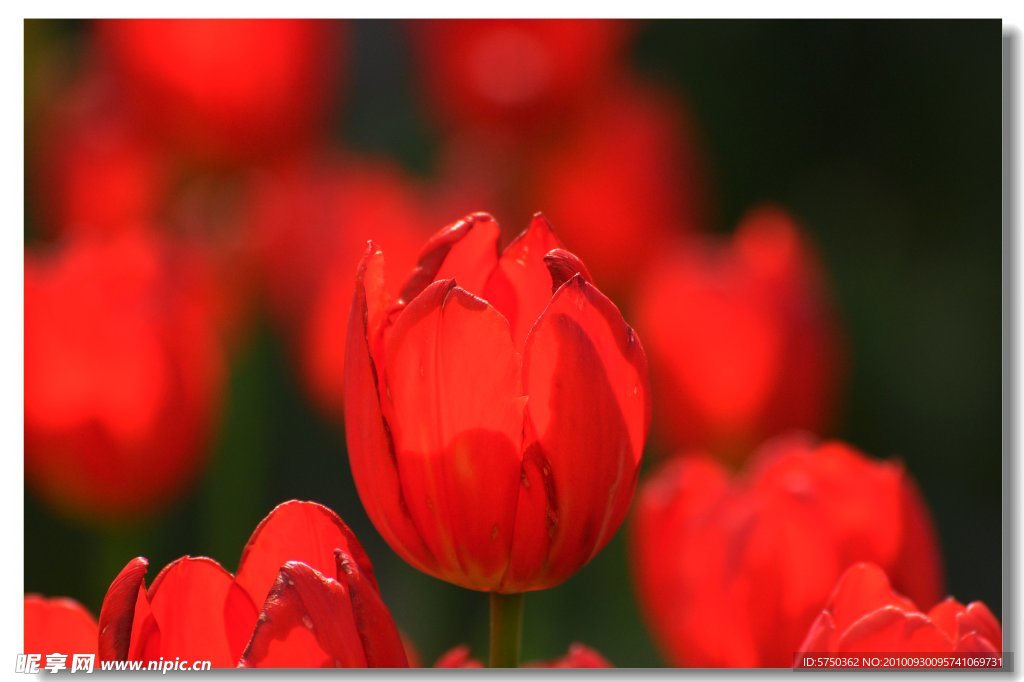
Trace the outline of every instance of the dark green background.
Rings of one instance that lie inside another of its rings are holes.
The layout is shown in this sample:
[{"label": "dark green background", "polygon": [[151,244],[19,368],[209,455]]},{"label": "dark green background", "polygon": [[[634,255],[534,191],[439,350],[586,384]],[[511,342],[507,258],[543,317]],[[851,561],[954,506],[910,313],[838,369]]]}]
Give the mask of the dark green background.
[{"label": "dark green background", "polygon": [[[760,200],[779,201],[802,220],[821,248],[852,354],[843,417],[834,434],[879,457],[901,456],[923,489],[938,524],[951,593],[963,600],[981,599],[1001,613],[1001,317],[1000,22],[657,21],[644,23],[631,56],[636,69],[660,78],[686,97],[696,116],[709,159],[716,228],[728,231],[745,211]],[[466,641],[479,656],[486,653],[487,598],[421,575],[404,564],[384,544],[361,509],[346,463],[343,432],[315,411],[301,389],[283,341],[262,322],[232,361],[229,396],[207,476],[163,516],[136,527],[100,532],[57,519],[27,492],[25,511],[25,590],[76,597],[97,613],[110,578],[135,554],[150,558],[152,579],[159,567],[182,554],[211,555],[232,571],[249,533],[272,506],[289,498],[314,499],[339,511],[367,548],[394,616],[428,664],[451,645]],[[575,640],[594,646],[620,667],[661,664],[633,604],[623,532],[594,562],[561,587],[526,598],[524,653],[526,658],[553,657]],[[396,156],[417,173],[429,169],[437,145],[412,89],[410,59],[401,22],[356,22],[354,74],[337,134],[346,145]],[[56,45],[73,48],[89,34],[87,24],[26,23],[27,75],[36,55]],[[27,204],[26,237],[33,239],[32,206]]]}]

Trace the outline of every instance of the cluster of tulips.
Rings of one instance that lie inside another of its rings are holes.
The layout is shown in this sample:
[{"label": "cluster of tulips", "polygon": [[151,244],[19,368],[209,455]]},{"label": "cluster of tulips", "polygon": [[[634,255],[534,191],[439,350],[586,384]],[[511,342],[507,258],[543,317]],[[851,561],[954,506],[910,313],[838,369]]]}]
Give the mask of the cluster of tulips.
[{"label": "cluster of tulips", "polygon": [[[985,605],[945,596],[942,562],[928,506],[901,462],[877,460],[840,441],[818,439],[832,425],[845,364],[841,337],[813,243],[782,207],[757,206],[728,238],[704,232],[700,163],[682,101],[633,74],[621,58],[638,26],[629,22],[412,22],[406,26],[432,114],[445,142],[434,179],[419,184],[388,160],[323,152],[325,119],[344,74],[345,22],[107,21],[88,28],[92,52],[73,88],[43,108],[48,133],[33,170],[53,197],[40,211],[42,242],[25,255],[25,393],[26,483],[62,514],[98,523],[161,510],[198,476],[223,389],[226,356],[241,339],[250,308],[264,305],[293,341],[301,377],[323,413],[343,422],[352,477],[366,513],[389,547],[415,570],[490,597],[490,647],[485,657],[456,641],[435,667],[519,666],[525,593],[556,588],[590,563],[625,525],[636,598],[666,662],[683,667],[791,667],[811,653],[1001,654],[1001,625]],[[396,626],[366,550],[341,518],[322,504],[292,500],[275,507],[251,534],[233,574],[212,558],[183,556],[146,581],[148,560],[133,557],[111,582],[97,617],[68,597],[25,596],[25,653],[93,653],[102,661],[207,660],[215,667],[402,667],[422,665],[415,645]],[[491,215],[455,209],[469,204],[519,215],[523,203],[545,209],[511,240]],[[562,658],[526,664],[556,667],[611,667],[602,652],[574,643]],[[642,468],[649,430],[663,455]],[[439,215],[466,215],[431,233]]]}]

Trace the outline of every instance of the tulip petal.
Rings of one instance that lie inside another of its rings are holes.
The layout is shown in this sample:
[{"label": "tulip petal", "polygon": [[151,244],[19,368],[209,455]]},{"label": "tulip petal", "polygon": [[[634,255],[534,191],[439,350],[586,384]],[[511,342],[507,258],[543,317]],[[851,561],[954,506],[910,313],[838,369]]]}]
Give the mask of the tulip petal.
[{"label": "tulip petal", "polygon": [[276,581],[281,567],[288,561],[300,561],[330,577],[336,577],[335,549],[342,549],[355,560],[361,574],[376,590],[376,582],[369,559],[353,533],[335,512],[318,503],[293,500],[278,505],[256,528],[243,551],[234,582],[248,594],[253,604],[262,604]]},{"label": "tulip petal", "polygon": [[353,617],[348,593],[344,585],[299,562],[288,562],[283,566],[263,608],[249,644],[243,653],[239,666],[244,667],[294,668],[321,667],[366,667],[367,663]]},{"label": "tulip petal", "polygon": [[507,567],[520,473],[520,446],[523,421],[519,358],[512,345],[507,322],[493,307],[456,286],[452,279],[432,283],[403,310],[386,336],[385,376],[382,382],[382,405],[387,421],[391,426],[404,498],[427,546],[440,563],[452,570],[447,579],[472,589],[490,589]]},{"label": "tulip petal", "polygon": [[944,581],[943,568],[937,533],[925,500],[919,488],[901,465],[897,468],[899,473],[900,534],[900,553],[895,562],[891,577],[894,585],[923,610],[928,609],[942,598]]},{"label": "tulip petal", "polygon": [[836,628],[840,631],[844,631],[865,614],[889,606],[909,612],[918,612],[917,607],[910,601],[893,592],[886,574],[877,564],[862,562],[848,568],[837,584],[829,601],[829,609],[832,613]]},{"label": "tulip petal", "polygon": [[240,644],[244,644],[256,621],[256,610],[244,592],[233,588],[233,577],[216,562],[209,558],[185,556],[168,564],[154,580],[148,595],[153,617],[159,627],[158,646],[149,647],[142,653],[146,660],[177,657],[210,661],[214,667],[236,667],[241,653]]},{"label": "tulip petal", "polygon": [[955,649],[957,653],[996,654],[1001,653],[1001,645],[995,645],[987,639],[974,633],[970,633],[958,639]]},{"label": "tulip petal", "polygon": [[551,280],[551,289],[552,293],[556,292],[561,286],[575,275],[580,274],[589,282],[593,282],[592,277],[583,262],[574,254],[564,249],[556,248],[548,252],[544,257],[544,262],[549,272]]},{"label": "tulip petal", "polygon": [[794,667],[802,667],[803,654],[813,654],[827,652],[834,649],[835,625],[831,614],[826,608],[816,618],[799,648],[794,663]]},{"label": "tulip petal", "polygon": [[45,598],[38,595],[25,595],[24,600],[24,644],[23,653],[45,655],[57,652],[66,654],[97,653],[98,627],[97,622],[89,612],[77,601],[67,598]]},{"label": "tulip petal", "polygon": [[[647,364],[640,342],[612,302],[577,274],[558,290],[526,340],[523,364],[524,391],[528,395],[527,418],[540,455],[550,468],[554,492],[554,520],[547,573],[551,585],[559,583],[592,558],[605,545],[620,524],[631,500],[650,416]],[[518,566],[512,566],[506,588],[512,591],[522,573]],[[537,541],[525,534],[517,537],[513,557],[519,556],[519,547]],[[526,443],[527,454],[535,444]]]},{"label": "tulip petal", "polygon": [[394,550],[411,565],[430,574],[435,571],[437,562],[423,541],[410,516],[399,481],[392,434],[383,417],[378,386],[378,373],[371,351],[386,308],[383,274],[383,254],[371,243],[359,266],[353,301],[349,316],[345,366],[345,427],[349,462],[360,499],[370,518]]},{"label": "tulip petal", "polygon": [[965,606],[952,597],[948,597],[928,611],[927,616],[943,633],[953,641],[956,641],[958,637],[958,622],[959,616],[963,613]]},{"label": "tulip petal", "polygon": [[347,585],[357,632],[361,638],[368,668],[388,667],[393,668],[408,667],[405,645],[390,613],[383,601],[372,576],[364,573],[359,563],[348,553],[341,549],[335,550],[336,570],[339,582],[343,582]]},{"label": "tulip petal", "polygon": [[99,618],[99,631],[98,652],[100,661],[115,660],[137,660],[140,650],[152,636],[159,637],[159,630],[152,616],[144,581],[149,562],[143,557],[137,557],[129,562],[115,578],[105,595]]},{"label": "tulip petal", "polygon": [[971,633],[975,633],[989,642],[995,651],[1002,651],[1002,634],[999,622],[983,602],[977,601],[969,604],[959,618],[959,632],[962,638],[967,636]]},{"label": "tulip petal", "polygon": [[889,605],[869,613],[858,620],[840,636],[836,649],[836,653],[930,653],[935,654],[953,651],[953,642],[948,638],[925,616],[918,612],[907,613],[898,607]]},{"label": "tulip petal", "polygon": [[430,239],[421,251],[417,265],[403,287],[400,297],[400,304],[408,304],[433,281],[454,278],[462,288],[471,292],[483,292],[486,283],[497,265],[498,255],[497,245],[500,234],[497,222],[487,213],[474,213],[443,228]]},{"label": "tulip petal", "polygon": [[547,220],[538,213],[533,219],[529,228],[518,236],[505,248],[483,290],[483,297],[507,318],[517,348],[521,349],[529,331],[550,300],[552,291],[551,284],[552,277],[545,262],[546,253],[561,246]]}]

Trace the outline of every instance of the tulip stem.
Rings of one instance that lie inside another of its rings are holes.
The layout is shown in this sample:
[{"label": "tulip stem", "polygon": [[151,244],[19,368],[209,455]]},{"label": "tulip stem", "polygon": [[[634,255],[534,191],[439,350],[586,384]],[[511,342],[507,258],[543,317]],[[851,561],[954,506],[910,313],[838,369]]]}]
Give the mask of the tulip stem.
[{"label": "tulip stem", "polygon": [[521,646],[524,597],[523,593],[511,594],[490,593],[490,649],[489,668],[518,668]]}]

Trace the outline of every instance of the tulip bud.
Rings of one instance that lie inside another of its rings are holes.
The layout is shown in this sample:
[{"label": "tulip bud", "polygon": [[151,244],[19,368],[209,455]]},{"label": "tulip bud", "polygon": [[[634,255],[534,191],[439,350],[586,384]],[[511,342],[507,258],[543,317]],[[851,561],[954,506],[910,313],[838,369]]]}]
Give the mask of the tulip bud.
[{"label": "tulip bud", "polygon": [[649,419],[647,364],[640,342],[617,309],[580,271],[570,276],[566,268],[579,261],[563,252],[549,224],[538,214],[529,228],[498,255],[498,224],[487,214],[473,214],[448,226],[431,239],[420,254],[419,263],[396,297],[385,292],[382,253],[371,243],[358,272],[347,341],[345,410],[349,457],[357,489],[372,521],[394,550],[415,567],[438,578],[475,590],[510,593],[549,588],[567,579],[601,550],[621,523],[632,497]]},{"label": "tulip bud", "polygon": [[79,237],[52,253],[27,253],[25,265],[25,464],[27,483],[51,505],[75,518],[88,517],[110,522],[160,509],[192,482],[204,462],[208,436],[218,408],[224,370],[214,280],[207,261],[185,245],[142,232],[121,233],[108,239]]},{"label": "tulip bud", "polygon": [[819,434],[832,422],[842,371],[842,347],[815,252],[793,220],[779,208],[763,207],[748,214],[732,237],[696,237],[664,252],[648,269],[635,297],[637,323],[651,354],[653,385],[656,396],[655,427],[657,435],[668,448],[696,448],[735,463],[748,455],[758,444],[789,429],[806,429]]}]

